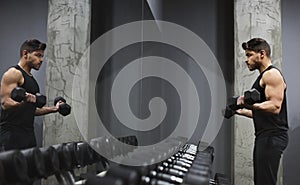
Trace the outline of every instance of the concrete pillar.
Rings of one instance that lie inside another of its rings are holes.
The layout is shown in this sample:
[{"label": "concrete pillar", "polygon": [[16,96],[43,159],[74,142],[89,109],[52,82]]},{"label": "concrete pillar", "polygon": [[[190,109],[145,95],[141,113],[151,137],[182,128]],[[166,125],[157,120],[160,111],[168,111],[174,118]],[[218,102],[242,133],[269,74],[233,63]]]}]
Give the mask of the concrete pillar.
[{"label": "concrete pillar", "polygon": [[[46,91],[45,93],[51,105],[55,97],[60,96],[64,97],[72,107],[72,99],[73,80],[77,65],[79,64],[80,59],[84,52],[90,44],[90,28],[91,6],[91,0],[49,0],[48,18],[46,59],[47,63],[46,72]],[[73,111],[71,114],[65,117],[59,114],[54,114],[46,115],[44,120],[43,137],[43,146],[47,146],[72,141],[79,141],[83,139],[76,124]],[[49,178],[43,182],[44,185],[57,183],[54,178]],[[86,101],[83,94],[81,100],[74,100],[79,102]],[[87,112],[82,111],[83,116],[87,117]]]},{"label": "concrete pillar", "polygon": [[[274,65],[281,68],[281,59],[282,55],[281,40],[281,0],[235,0],[234,11],[235,23],[235,71],[234,92],[238,95],[242,95],[244,91],[250,89],[253,83],[259,74],[258,71],[254,72],[250,72],[244,62],[245,57],[244,52],[241,46],[242,43],[254,37],[260,37],[266,39],[270,45],[272,51],[271,58]],[[253,160],[254,129],[252,119],[236,116],[235,115],[234,126],[234,158],[233,167],[234,184],[237,185],[243,184],[244,185],[250,185],[254,184],[253,179]]]},{"label": "concrete pillar", "polygon": [[[47,55],[46,80],[46,94],[50,102],[57,96],[61,96],[65,98],[70,105],[71,103],[73,79],[76,68],[83,53],[90,44],[90,0],[49,0],[48,25]],[[82,139],[74,119],[74,115],[72,113],[68,116],[64,117],[58,114],[53,114],[45,116],[43,145],[46,146],[59,143],[71,141],[77,141]]]}]

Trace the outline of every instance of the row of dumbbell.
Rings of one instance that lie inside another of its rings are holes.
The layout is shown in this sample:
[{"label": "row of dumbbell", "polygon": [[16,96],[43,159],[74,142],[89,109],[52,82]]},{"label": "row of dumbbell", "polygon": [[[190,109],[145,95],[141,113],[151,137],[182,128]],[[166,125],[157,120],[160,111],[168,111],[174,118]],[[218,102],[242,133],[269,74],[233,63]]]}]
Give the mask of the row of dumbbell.
[{"label": "row of dumbbell", "polygon": [[33,148],[22,150],[13,150],[2,152],[0,154],[0,178],[1,184],[29,183],[31,183],[38,179],[46,178],[52,175],[56,175],[64,171],[72,170],[72,169],[85,166],[94,163],[95,161],[102,160],[101,156],[97,156],[97,154],[91,149],[87,143],[83,142],[70,142],[72,143],[67,143],[55,145],[43,148]]},{"label": "row of dumbbell", "polygon": [[[118,156],[122,156],[126,155],[130,152],[137,148],[138,142],[136,136],[127,136],[115,138],[113,137],[101,136],[103,137],[100,137],[94,138],[90,140],[90,144],[92,148],[100,153],[105,156],[109,156],[112,158]],[[127,145],[122,145],[125,144]]]},{"label": "row of dumbbell", "polygon": [[[177,173],[177,175],[182,176],[187,172],[190,165],[184,157],[192,159],[194,157],[190,154],[194,152],[184,147],[180,152],[175,154],[171,157],[164,161],[158,164],[145,166],[144,167],[130,168],[116,167],[109,169],[105,178],[99,178],[96,180],[106,181],[112,179],[112,182],[107,183],[110,184],[114,181],[117,185],[120,177],[125,184],[156,184],[165,183],[172,184],[167,180],[171,180],[175,182],[180,181],[180,177],[170,176],[170,174],[166,174],[166,169],[171,173]],[[140,154],[146,158],[153,158],[153,156],[159,156],[157,155],[151,155],[154,153],[148,151],[144,151],[146,152]],[[184,156],[182,160],[175,160],[180,158],[178,156]],[[163,151],[156,150],[158,153],[162,153]],[[96,182],[92,182],[91,184],[96,184]],[[140,158],[136,160],[142,160]],[[88,180],[87,183],[91,183]],[[109,178],[113,176],[114,178]],[[160,178],[165,178],[164,180]]]},{"label": "row of dumbbell", "polygon": [[159,165],[147,175],[143,184],[162,184],[160,183],[169,184],[208,184],[212,173],[213,153],[213,148],[209,147],[207,151],[198,151],[197,146],[193,145],[187,145],[173,156],[168,159]]},{"label": "row of dumbbell", "polygon": [[[46,178],[52,175],[55,175],[60,184],[65,184],[61,181],[66,181],[64,173],[68,172],[72,172],[74,169],[79,168],[99,162],[103,163],[108,164],[107,160],[97,153],[88,143],[84,142],[71,142],[51,146],[42,148],[33,148],[22,150],[14,150],[2,152],[0,154],[0,184],[30,183],[31,183],[38,179]],[[132,145],[137,145],[137,141],[135,136],[127,136],[125,137],[118,138],[119,141]],[[93,141],[94,145],[97,140],[99,145],[102,146],[102,139],[96,138]],[[106,144],[110,145],[113,148],[115,148],[114,143],[111,142]],[[118,150],[123,153],[126,151],[121,151],[120,147]],[[71,174],[65,174],[68,176]]]},{"label": "row of dumbbell", "polygon": [[186,141],[186,138],[177,137],[175,138],[169,138],[158,144],[154,145],[151,147],[139,147],[130,152],[125,156],[123,156],[120,160],[122,164],[130,164],[135,166],[144,165],[150,165],[164,160],[176,153],[183,146]]},{"label": "row of dumbbell", "polygon": [[[196,184],[201,184],[205,185],[212,184],[222,184],[217,180],[211,178],[211,167],[213,160],[213,147],[208,147],[205,151],[201,151],[194,145],[185,145],[176,153],[168,159],[157,164],[140,167],[130,167],[118,166],[110,168],[107,172],[106,176],[101,178],[97,177],[91,178],[87,180],[86,185],[103,184],[118,184],[141,185],[154,185],[189,184],[191,185]],[[145,151],[144,155],[149,158],[148,151]],[[216,175],[216,177],[220,177],[220,175]],[[223,179],[226,178],[222,175]]]}]

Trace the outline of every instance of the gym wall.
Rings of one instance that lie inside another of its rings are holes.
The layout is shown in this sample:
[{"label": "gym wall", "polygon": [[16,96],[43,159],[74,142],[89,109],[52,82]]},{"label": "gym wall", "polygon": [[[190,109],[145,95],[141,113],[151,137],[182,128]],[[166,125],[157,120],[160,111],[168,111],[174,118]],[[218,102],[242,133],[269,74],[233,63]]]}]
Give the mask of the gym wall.
[{"label": "gym wall", "polygon": [[[20,46],[26,39],[35,38],[39,39],[43,42],[47,42],[47,27],[48,5],[48,0],[30,0],[24,1],[12,0],[7,1],[0,1],[0,19],[1,25],[0,38],[1,42],[0,47],[0,54],[1,58],[0,65],[0,76],[2,77],[3,74],[8,68],[17,64],[20,58],[19,50]],[[32,72],[38,83],[39,84],[41,93],[44,94],[45,92],[45,79],[46,59],[38,72],[34,70]],[[35,118],[35,131],[37,138],[37,143],[40,147],[42,144],[42,135],[43,125],[42,127],[43,117],[41,116]],[[45,60],[47,56],[45,56]]]}]

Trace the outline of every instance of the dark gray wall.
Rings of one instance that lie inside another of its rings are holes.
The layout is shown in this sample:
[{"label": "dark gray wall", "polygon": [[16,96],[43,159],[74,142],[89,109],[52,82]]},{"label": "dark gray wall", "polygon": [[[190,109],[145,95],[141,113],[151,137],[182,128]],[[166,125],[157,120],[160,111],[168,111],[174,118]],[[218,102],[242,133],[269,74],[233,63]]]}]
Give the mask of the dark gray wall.
[{"label": "dark gray wall", "polygon": [[[227,96],[229,97],[233,95],[233,66],[234,62],[233,55],[234,57],[233,44],[234,39],[233,32],[233,2],[229,2],[213,0],[204,0],[206,1],[192,0],[183,1],[179,0],[164,0],[162,4],[162,20],[173,22],[183,26],[189,29],[198,35],[203,39],[210,48],[216,57],[222,70],[226,82],[227,92]],[[219,132],[212,145],[215,149],[215,157],[213,169],[214,172],[224,173],[229,176],[231,171],[232,143],[232,127],[231,120],[224,120],[223,124]],[[197,143],[202,132],[202,128],[198,126],[191,140],[191,142]],[[210,93],[204,96],[210,97]]]},{"label": "dark gray wall", "polygon": [[284,184],[287,185],[295,184],[299,184],[300,158],[299,159],[300,149],[300,116],[299,93],[299,73],[300,65],[299,61],[300,45],[299,47],[300,39],[300,22],[299,20],[300,14],[299,10],[300,6],[300,1],[292,0],[282,0],[282,47],[283,57],[282,67],[283,71],[287,84],[288,111],[290,131],[289,132],[289,144],[283,158],[284,176]]},{"label": "dark gray wall", "polygon": [[[122,24],[143,19],[158,19],[171,22],[176,23],[189,29],[198,35],[206,42],[218,60],[226,80],[228,96],[232,95],[233,74],[232,76],[233,64],[233,2],[231,3],[216,0],[212,1],[187,0],[183,2],[182,0],[149,0],[150,6],[145,2],[143,6],[140,0],[131,0],[130,4],[123,0],[106,0],[100,1],[94,0],[92,6],[92,27],[91,40],[92,42],[105,32]],[[136,133],[118,122],[107,99],[110,99],[110,86],[115,76],[118,72],[128,61],[132,61],[135,56],[162,55],[167,58],[174,56],[174,50],[162,46],[152,47],[147,44],[143,46],[143,54],[138,50],[142,46],[137,44],[129,47],[117,53],[112,57],[110,62],[103,69],[102,76],[99,76],[98,83],[96,89],[98,95],[97,104],[104,113],[99,113],[113,135],[124,135],[133,134],[137,135],[139,139],[144,139],[144,144],[154,143],[168,135],[168,131],[173,129],[172,124],[177,122],[178,110],[170,110],[175,107],[180,107],[176,101],[176,93],[171,95],[172,90],[162,81],[157,79],[158,85],[154,84],[154,80],[150,81],[144,81],[143,89],[137,89],[133,90],[132,97],[139,100],[145,101],[146,108],[139,109],[136,105],[140,102],[134,102],[134,98],[131,101],[133,111],[139,116],[143,117],[145,113],[143,112],[147,107],[147,99],[155,94],[161,97],[167,102],[169,112],[175,111],[166,119],[166,123],[161,124],[159,130],[149,133]],[[231,170],[231,142],[232,124],[226,119],[216,139],[212,144],[215,148],[214,172],[224,173],[230,176]],[[210,102],[210,92],[207,92],[207,84],[200,74],[197,79],[192,79],[199,82],[202,86],[201,92],[203,94],[201,102],[201,107],[206,104],[202,104],[205,100]],[[203,134],[204,128],[199,124],[190,142],[197,144]],[[182,62],[189,62],[189,58],[181,54],[177,50],[176,57],[173,61],[177,59]],[[192,67],[188,68],[189,73],[194,70]],[[142,99],[138,96],[143,93]],[[205,113],[208,109],[202,109]],[[171,101],[167,100],[171,96]],[[202,112],[199,116],[203,116]]]},{"label": "dark gray wall", "polygon": [[[14,0],[7,1],[0,1],[0,21],[1,25],[0,38],[1,42],[0,47],[0,76],[2,77],[3,73],[10,67],[17,64],[20,58],[19,53],[19,48],[22,43],[27,39],[36,38],[44,42],[46,42],[48,7],[48,0],[28,0],[24,1]],[[41,92],[44,93],[45,81],[45,68],[46,64],[44,63],[38,72],[36,71],[32,71],[33,75],[39,83]],[[36,132],[38,145],[42,144],[41,140],[42,132],[42,117],[37,117],[35,120]]]}]

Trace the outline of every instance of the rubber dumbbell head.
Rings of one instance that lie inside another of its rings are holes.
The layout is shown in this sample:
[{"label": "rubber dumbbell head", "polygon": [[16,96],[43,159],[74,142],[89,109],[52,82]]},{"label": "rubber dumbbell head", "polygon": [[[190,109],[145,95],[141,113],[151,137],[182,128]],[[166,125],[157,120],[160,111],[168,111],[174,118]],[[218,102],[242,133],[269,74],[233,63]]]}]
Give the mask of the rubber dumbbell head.
[{"label": "rubber dumbbell head", "polygon": [[41,108],[46,105],[46,100],[47,102],[46,98],[47,100],[46,96],[43,95],[39,93],[36,93],[35,97],[36,95],[36,101],[35,106],[39,108]]},{"label": "rubber dumbbell head", "polygon": [[241,108],[239,107],[241,106],[237,105],[237,99],[240,97],[238,96],[235,96],[231,97],[228,101],[228,107],[233,110],[237,110]]},{"label": "rubber dumbbell head", "polygon": [[66,103],[66,101],[63,97],[59,96],[55,98],[54,101],[54,107],[59,101],[63,101],[61,102]]},{"label": "rubber dumbbell head", "polygon": [[[11,93],[11,97],[14,101],[21,102],[26,98],[26,90],[24,88],[20,87],[17,87],[13,89]],[[39,108],[40,108],[46,105],[46,96],[39,94],[41,93],[36,93],[36,103],[34,105]]]},{"label": "rubber dumbbell head", "polygon": [[13,89],[11,93],[11,98],[15,101],[20,102],[24,100],[26,96],[26,90],[23,88],[21,87],[17,87]]},{"label": "rubber dumbbell head", "polygon": [[66,116],[70,114],[71,112],[71,106],[65,103],[63,103],[59,105],[59,110],[58,110],[61,115]]},{"label": "rubber dumbbell head", "polygon": [[45,169],[46,175],[47,177],[53,175],[57,173],[59,173],[59,169],[60,165],[59,160],[58,153],[55,149],[54,147],[50,146],[48,147],[42,148],[40,149],[41,153],[43,156],[45,164]]},{"label": "rubber dumbbell head", "polygon": [[63,103],[59,105],[59,109],[58,111],[61,115],[66,116],[70,114],[71,112],[71,106],[67,104],[65,99],[63,97],[59,96],[56,98],[55,98],[54,102],[54,106],[56,106],[56,104],[60,101],[64,102]]},{"label": "rubber dumbbell head", "polygon": [[27,182],[29,182],[29,178],[27,174],[28,170],[27,162],[25,156],[18,150],[8,150],[10,151],[2,152],[0,154],[0,161],[2,161],[5,176],[5,180],[10,183]]},{"label": "rubber dumbbell head", "polygon": [[251,105],[259,101],[260,99],[260,94],[257,90],[253,88],[253,89],[246,91],[245,90],[244,96],[244,100],[245,104]]},{"label": "rubber dumbbell head", "polygon": [[41,178],[45,178],[46,176],[45,164],[43,156],[41,152],[38,148],[31,148],[29,149],[21,150],[21,153],[25,156],[28,166],[28,176],[33,180],[39,179]]}]

